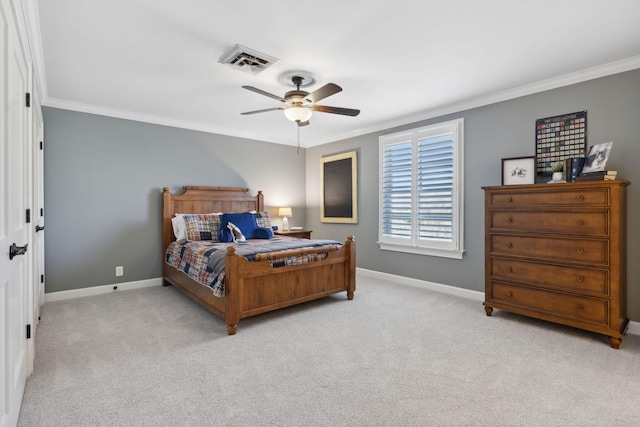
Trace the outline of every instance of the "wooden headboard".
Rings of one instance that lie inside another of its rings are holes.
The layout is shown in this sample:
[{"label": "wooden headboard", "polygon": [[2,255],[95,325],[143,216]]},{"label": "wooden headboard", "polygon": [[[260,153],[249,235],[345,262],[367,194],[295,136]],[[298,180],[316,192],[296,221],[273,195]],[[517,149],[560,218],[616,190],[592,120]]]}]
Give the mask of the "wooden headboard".
[{"label": "wooden headboard", "polygon": [[229,187],[185,186],[183,194],[171,194],[169,187],[164,187],[162,195],[163,201],[162,237],[163,247],[163,255],[169,245],[175,238],[173,234],[171,219],[176,213],[201,214],[219,212],[237,212],[264,211],[264,203],[262,191],[258,191],[257,196],[249,196],[249,188]]}]

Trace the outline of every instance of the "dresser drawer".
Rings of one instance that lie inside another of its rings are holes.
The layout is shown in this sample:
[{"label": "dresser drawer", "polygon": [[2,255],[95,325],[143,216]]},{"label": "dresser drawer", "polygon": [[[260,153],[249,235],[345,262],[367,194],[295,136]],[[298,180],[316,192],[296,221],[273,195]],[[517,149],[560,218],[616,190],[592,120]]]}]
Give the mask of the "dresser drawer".
[{"label": "dresser drawer", "polygon": [[557,206],[568,205],[576,207],[585,206],[609,206],[610,203],[609,188],[577,189],[568,190],[561,186],[556,190],[552,189],[542,192],[538,191],[532,192],[527,192],[522,190],[511,192],[497,192],[490,195],[489,203],[493,206],[524,206],[529,205],[542,206]]},{"label": "dresser drawer", "polygon": [[503,210],[492,210],[490,213],[490,226],[492,230],[534,231],[544,233],[553,233],[585,235],[602,236],[607,236],[609,233],[608,221],[609,213],[607,210],[601,211],[571,212],[567,211],[549,211],[545,212],[539,211]]},{"label": "dresser drawer", "polygon": [[609,324],[609,303],[607,299],[592,298],[555,292],[546,290],[525,287],[492,281],[487,297],[489,301],[562,317],[605,325]]},{"label": "dresser drawer", "polygon": [[542,260],[565,261],[608,266],[609,262],[609,240],[545,237],[490,234],[490,254],[495,255],[536,258]]},{"label": "dresser drawer", "polygon": [[492,278],[510,281],[514,280],[532,283],[549,288],[561,290],[605,296],[609,296],[609,274],[608,270],[542,264],[510,259],[492,258],[490,274]]}]

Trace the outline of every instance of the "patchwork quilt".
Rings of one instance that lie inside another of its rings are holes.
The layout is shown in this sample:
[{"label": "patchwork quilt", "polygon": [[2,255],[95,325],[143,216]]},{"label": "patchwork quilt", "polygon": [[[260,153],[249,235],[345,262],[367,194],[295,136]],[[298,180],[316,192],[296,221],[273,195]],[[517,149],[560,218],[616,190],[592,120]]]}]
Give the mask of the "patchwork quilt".
[{"label": "patchwork quilt", "polygon": [[[201,241],[181,240],[170,243],[165,255],[165,262],[185,273],[197,282],[212,288],[214,295],[220,297],[224,296],[225,257],[229,246],[236,246],[236,253],[250,261],[254,261],[256,253],[264,253],[277,252],[306,247],[333,246],[338,249],[342,247],[341,243],[333,240],[315,239],[311,240],[294,238],[285,236],[275,236],[271,239],[250,239],[245,243],[225,243],[214,241]],[[272,267],[278,267],[304,264],[325,259],[328,253],[306,255],[278,258],[269,261]]]}]

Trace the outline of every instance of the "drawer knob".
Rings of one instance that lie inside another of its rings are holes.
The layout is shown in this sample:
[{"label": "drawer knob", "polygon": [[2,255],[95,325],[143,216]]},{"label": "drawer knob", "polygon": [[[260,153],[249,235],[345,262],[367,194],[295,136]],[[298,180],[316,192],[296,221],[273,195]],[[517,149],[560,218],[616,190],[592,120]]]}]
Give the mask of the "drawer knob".
[{"label": "drawer knob", "polygon": [[577,220],[577,224],[580,225],[584,225],[585,223],[586,222],[582,219],[578,219],[580,220]]},{"label": "drawer knob", "polygon": [[577,251],[578,254],[582,254],[584,253],[584,249],[582,248],[578,248]]},{"label": "drawer knob", "polygon": [[511,266],[507,266],[506,269],[507,272],[512,272],[513,270]]},{"label": "drawer knob", "polygon": [[507,201],[510,202],[514,201],[513,200],[513,198],[509,196],[508,198],[507,196]]},{"label": "drawer knob", "polygon": [[504,294],[508,297],[511,297],[513,295],[511,291],[508,291]]},{"label": "drawer knob", "polygon": [[513,219],[509,217],[505,219],[505,222],[510,223],[514,222],[513,221]]},{"label": "drawer knob", "polygon": [[585,199],[584,195],[581,194],[577,196],[577,199],[581,201],[583,201]]},{"label": "drawer knob", "polygon": [[514,245],[510,242],[507,242],[506,245],[506,246],[510,248]]},{"label": "drawer knob", "polygon": [[584,282],[584,277],[580,276],[577,277],[577,282]]},{"label": "drawer knob", "polygon": [[578,304],[576,307],[576,309],[582,311],[584,310],[584,306],[582,304]]}]

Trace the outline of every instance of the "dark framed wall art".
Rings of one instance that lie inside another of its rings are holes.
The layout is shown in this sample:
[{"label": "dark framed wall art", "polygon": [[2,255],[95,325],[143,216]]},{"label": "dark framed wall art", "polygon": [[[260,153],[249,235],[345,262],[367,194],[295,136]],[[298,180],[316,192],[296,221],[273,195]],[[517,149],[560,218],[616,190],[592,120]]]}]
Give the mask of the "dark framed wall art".
[{"label": "dark framed wall art", "polygon": [[353,151],[321,158],[321,222],[326,223],[358,223],[357,206],[357,153]]},{"label": "dark framed wall art", "polygon": [[537,182],[547,182],[552,174],[552,168],[555,163],[562,163],[565,159],[585,156],[587,143],[587,110],[573,113],[544,118],[536,120],[536,145],[535,149],[536,157],[536,168]]}]

